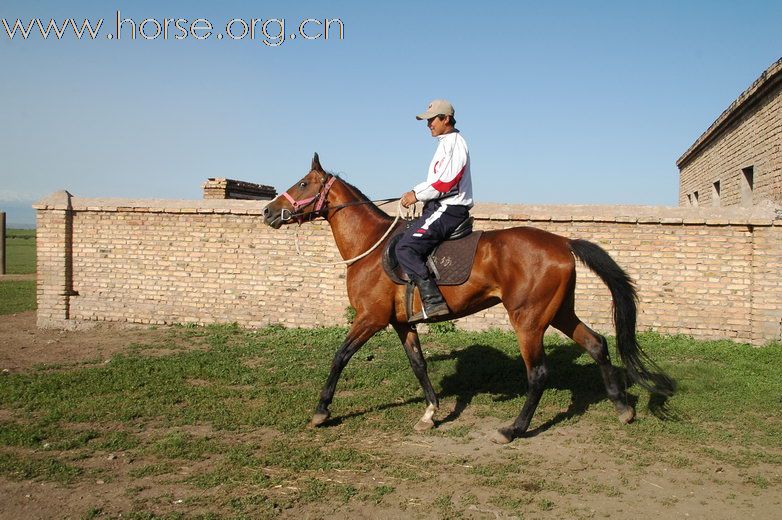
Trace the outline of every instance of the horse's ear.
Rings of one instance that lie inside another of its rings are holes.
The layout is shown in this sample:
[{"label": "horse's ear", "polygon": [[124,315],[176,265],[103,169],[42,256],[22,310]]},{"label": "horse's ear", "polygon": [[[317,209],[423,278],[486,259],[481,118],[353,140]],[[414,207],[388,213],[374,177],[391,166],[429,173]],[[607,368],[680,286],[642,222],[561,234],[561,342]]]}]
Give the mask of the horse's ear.
[{"label": "horse's ear", "polygon": [[311,170],[320,171],[324,171],[319,161],[319,157],[317,153],[315,153],[313,158],[312,161]]}]

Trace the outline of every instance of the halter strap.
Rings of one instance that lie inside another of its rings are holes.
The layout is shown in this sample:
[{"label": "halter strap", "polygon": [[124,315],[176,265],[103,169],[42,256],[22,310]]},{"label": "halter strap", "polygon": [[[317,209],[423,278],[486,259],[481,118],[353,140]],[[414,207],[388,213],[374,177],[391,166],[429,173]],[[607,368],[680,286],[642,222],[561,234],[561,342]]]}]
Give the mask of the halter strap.
[{"label": "halter strap", "polygon": [[283,195],[289,202],[293,207],[294,211],[298,211],[300,208],[309,204],[316,198],[320,195],[319,194],[305,199],[296,200],[291,197],[287,192],[284,192]]},{"label": "halter strap", "polygon": [[326,197],[332,185],[335,182],[336,178],[333,174],[325,184],[322,190],[318,201],[315,207],[314,211],[319,212],[322,208],[325,202]]},{"label": "halter strap", "polygon": [[[305,199],[295,200],[285,191],[283,195],[293,207],[295,213],[297,212],[302,208],[310,204],[317,199],[317,202],[314,209],[310,214],[317,214],[323,208],[326,198],[331,187],[336,180],[335,176],[331,175],[327,182],[323,186],[319,193],[311,197]],[[303,222],[303,218],[299,215],[299,223]]]}]

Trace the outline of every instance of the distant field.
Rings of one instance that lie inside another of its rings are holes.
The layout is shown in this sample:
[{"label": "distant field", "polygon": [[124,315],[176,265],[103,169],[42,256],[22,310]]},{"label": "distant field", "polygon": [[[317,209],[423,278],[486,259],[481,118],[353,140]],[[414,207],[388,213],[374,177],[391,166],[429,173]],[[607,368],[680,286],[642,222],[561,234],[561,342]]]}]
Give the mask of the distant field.
[{"label": "distant field", "polygon": [[36,269],[36,231],[24,229],[8,229],[6,236],[6,274],[24,274],[35,273]]},{"label": "distant field", "polygon": [[[8,229],[6,237],[6,274],[31,274],[36,272],[36,243],[35,230],[17,229]],[[17,313],[36,309],[36,282],[32,280],[5,280],[0,283],[0,315]]]}]

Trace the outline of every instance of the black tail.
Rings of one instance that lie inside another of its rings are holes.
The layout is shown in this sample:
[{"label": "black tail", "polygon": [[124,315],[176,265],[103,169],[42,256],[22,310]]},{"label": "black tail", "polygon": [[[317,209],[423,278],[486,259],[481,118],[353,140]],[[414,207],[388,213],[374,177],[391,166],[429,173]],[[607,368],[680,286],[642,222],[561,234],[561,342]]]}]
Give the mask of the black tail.
[{"label": "black tail", "polygon": [[636,338],[637,297],[634,283],[627,273],[599,246],[586,240],[578,239],[570,241],[570,247],[575,257],[601,278],[610,290],[613,301],[613,315],[616,331],[617,348],[623,363],[631,379],[636,383],[653,394],[669,397],[675,392],[675,382],[668,376],[641,350]]}]

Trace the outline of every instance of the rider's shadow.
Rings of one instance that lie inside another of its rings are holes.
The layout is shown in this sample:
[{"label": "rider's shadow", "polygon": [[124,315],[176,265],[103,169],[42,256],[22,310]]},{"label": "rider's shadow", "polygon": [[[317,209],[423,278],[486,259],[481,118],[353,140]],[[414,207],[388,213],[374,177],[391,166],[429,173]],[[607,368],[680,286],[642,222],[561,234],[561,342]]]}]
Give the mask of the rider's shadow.
[{"label": "rider's shadow", "polygon": [[[440,397],[456,397],[455,409],[441,420],[439,424],[451,422],[458,418],[478,394],[493,394],[495,401],[505,401],[525,395],[527,390],[526,368],[519,355],[512,357],[492,347],[485,345],[473,345],[468,348],[454,351],[446,355],[433,356],[429,358],[432,362],[456,359],[456,369],[454,373],[443,378],[440,383]],[[589,356],[575,344],[557,345],[545,355],[549,376],[545,388],[570,391],[571,401],[567,409],[528,432],[526,436],[534,436],[561,422],[583,414],[591,405],[608,399],[600,370],[596,363],[578,364],[574,362],[580,355]],[[616,366],[620,382],[626,380],[626,370]],[[636,405],[636,396],[628,395],[631,404]]]}]

